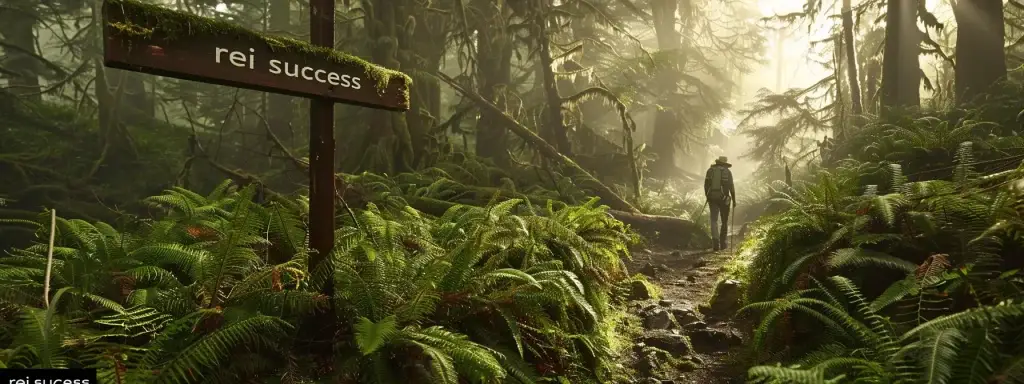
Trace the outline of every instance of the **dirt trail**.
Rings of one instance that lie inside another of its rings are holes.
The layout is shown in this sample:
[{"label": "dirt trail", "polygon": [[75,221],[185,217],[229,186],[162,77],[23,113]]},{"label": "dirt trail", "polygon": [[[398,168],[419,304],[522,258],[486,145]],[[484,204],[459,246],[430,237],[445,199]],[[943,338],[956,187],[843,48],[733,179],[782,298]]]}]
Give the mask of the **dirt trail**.
[{"label": "dirt trail", "polygon": [[[627,264],[631,273],[642,273],[661,290],[661,300],[640,300],[631,302],[630,312],[636,314],[644,328],[644,333],[635,340],[632,362],[638,373],[634,382],[646,384],[680,384],[684,383],[717,384],[745,383],[745,367],[730,363],[733,357],[742,347],[743,342],[749,339],[731,318],[735,307],[723,309],[717,305],[721,303],[716,298],[716,308],[707,307],[725,273],[724,267],[732,258],[730,251],[713,252],[705,251],[642,250],[634,253],[634,260]],[[690,346],[678,346],[672,343],[683,335],[689,336]],[[646,345],[669,350],[667,355],[656,351],[653,356]],[[731,286],[739,287],[731,281],[723,284],[722,292],[729,292]],[[682,365],[663,362],[672,360],[687,362]],[[672,319],[669,324],[658,320]],[[654,371],[645,367],[658,366]]]}]

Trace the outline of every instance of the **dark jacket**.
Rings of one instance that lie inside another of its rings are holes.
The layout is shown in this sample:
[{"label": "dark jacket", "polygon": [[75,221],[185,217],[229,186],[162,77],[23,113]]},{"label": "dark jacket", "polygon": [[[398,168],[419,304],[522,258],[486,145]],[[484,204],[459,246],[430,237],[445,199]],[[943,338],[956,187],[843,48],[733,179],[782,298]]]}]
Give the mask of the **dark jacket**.
[{"label": "dark jacket", "polygon": [[733,178],[728,165],[716,163],[710,167],[706,173],[706,176],[704,184],[705,196],[708,197],[712,184],[712,171],[717,167],[722,169],[722,178],[721,183],[726,201],[735,200],[736,193],[735,192]]}]

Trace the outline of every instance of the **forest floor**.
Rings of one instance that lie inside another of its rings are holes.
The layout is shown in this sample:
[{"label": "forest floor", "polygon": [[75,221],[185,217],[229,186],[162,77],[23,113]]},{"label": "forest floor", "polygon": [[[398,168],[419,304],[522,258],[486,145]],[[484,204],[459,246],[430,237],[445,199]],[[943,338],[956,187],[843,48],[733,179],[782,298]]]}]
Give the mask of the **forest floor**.
[{"label": "forest floor", "polygon": [[[716,384],[745,383],[746,367],[736,362],[744,340],[749,340],[748,328],[732,318],[739,300],[739,282],[729,279],[730,264],[735,260],[734,253],[739,251],[735,248],[719,252],[653,249],[638,250],[627,264],[630,273],[643,273],[660,291],[660,299],[645,299],[634,297],[629,306],[629,311],[641,325],[642,330],[637,331],[629,364],[637,371],[635,384],[681,384],[685,383]],[[689,336],[689,345],[680,345],[681,335]],[[721,292],[713,305],[709,305],[716,291]],[[734,244],[739,244],[741,239],[733,239]],[[660,350],[652,350],[644,347],[655,347]]]}]

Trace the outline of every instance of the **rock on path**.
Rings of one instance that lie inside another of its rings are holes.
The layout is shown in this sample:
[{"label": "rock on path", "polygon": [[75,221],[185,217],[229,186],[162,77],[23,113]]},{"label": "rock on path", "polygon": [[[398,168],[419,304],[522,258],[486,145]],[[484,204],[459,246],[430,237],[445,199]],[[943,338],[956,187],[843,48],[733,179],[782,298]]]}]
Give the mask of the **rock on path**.
[{"label": "rock on path", "polygon": [[[634,255],[634,260],[627,265],[631,272],[642,273],[661,289],[661,299],[655,302],[642,284],[632,287],[630,293],[631,309],[641,320],[644,332],[634,340],[633,359],[637,375],[635,383],[682,384],[686,383],[715,384],[744,383],[745,368],[730,366],[731,357],[748,337],[741,332],[731,319],[737,308],[741,290],[740,282],[733,280],[720,281],[724,265],[732,257],[728,252],[640,251]],[[706,305],[718,291],[718,296],[710,306]]]}]

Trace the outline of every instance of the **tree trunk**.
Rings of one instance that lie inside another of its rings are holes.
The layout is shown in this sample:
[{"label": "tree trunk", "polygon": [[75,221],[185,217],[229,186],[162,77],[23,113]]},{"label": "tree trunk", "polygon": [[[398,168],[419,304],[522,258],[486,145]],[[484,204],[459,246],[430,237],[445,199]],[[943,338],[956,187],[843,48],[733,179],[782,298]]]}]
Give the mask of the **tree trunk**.
[{"label": "tree trunk", "polygon": [[[488,101],[498,106],[505,105],[505,92],[511,85],[511,61],[513,54],[512,40],[506,29],[505,21],[510,11],[504,3],[500,5],[485,1],[480,1],[484,16],[494,14],[494,18],[486,18],[477,29],[477,75],[478,93]],[[508,151],[508,138],[504,119],[499,115],[487,109],[481,109],[476,128],[476,136],[475,151],[478,156],[491,159],[498,167],[507,168],[511,163]]]},{"label": "tree trunk", "polygon": [[[381,160],[362,165],[363,170],[391,173],[411,169],[414,156],[406,118],[406,114],[380,110],[371,111],[370,127],[362,148],[366,151],[374,151],[391,156],[384,158],[368,152],[364,157]],[[401,63],[398,58],[399,47],[398,34],[399,10],[404,8],[405,0],[364,1],[364,6],[367,10],[367,22],[372,51],[372,63],[391,69],[401,70]]]},{"label": "tree trunk", "polygon": [[887,0],[887,7],[885,41],[885,49],[883,57],[882,72],[881,108],[883,113],[888,109],[920,106],[920,90],[921,76],[919,60],[921,33],[917,26],[917,18],[918,0]]},{"label": "tree trunk", "polygon": [[137,125],[144,126],[153,120],[156,110],[155,101],[152,92],[148,91],[146,85],[146,79],[149,75],[116,69],[111,71],[124,87],[124,94],[119,102],[119,106],[125,110],[123,116],[125,121]]},{"label": "tree trunk", "polygon": [[775,85],[775,93],[783,93],[784,89],[785,50],[786,36],[786,31],[784,27],[781,27],[777,30],[775,39],[776,43],[775,62],[776,60]]},{"label": "tree trunk", "polygon": [[39,75],[41,65],[34,56],[38,55],[34,31],[36,20],[32,15],[34,6],[27,1],[20,1],[0,8],[0,35],[6,46],[2,47],[4,62],[3,69],[17,74],[15,75],[4,75],[13,94],[22,95],[34,101],[41,101]]},{"label": "tree trunk", "polygon": [[[596,47],[594,41],[599,39],[596,27],[596,17],[593,12],[580,7],[582,17],[573,24],[573,35],[575,40],[582,43],[582,51],[578,56],[578,68],[568,68],[566,69],[578,70],[582,68],[593,68],[599,64],[599,57],[594,48],[593,52],[589,49]],[[588,130],[597,139],[593,146],[593,153],[599,153],[598,149],[605,144],[601,140],[604,136],[600,126],[600,118],[603,112],[608,110],[600,100],[585,100],[578,104],[580,129]],[[591,83],[591,79],[586,76],[577,76],[571,88],[573,94],[596,85]],[[579,152],[580,148],[575,151]]]},{"label": "tree trunk", "polygon": [[865,80],[864,84],[866,88],[865,93],[865,97],[867,101],[866,106],[866,110],[871,113],[877,114],[878,110],[878,92],[881,74],[881,66],[876,59],[870,59],[865,64],[864,73],[865,71]]},{"label": "tree trunk", "polygon": [[847,71],[851,101],[852,115],[858,116],[863,114],[862,96],[858,74],[858,62],[856,57],[855,34],[855,28],[852,9],[851,8],[851,0],[843,0],[842,11],[842,22],[844,46],[845,51]]},{"label": "tree trunk", "polygon": [[435,149],[430,140],[430,129],[437,124],[441,114],[441,89],[437,79],[428,74],[439,69],[445,54],[449,15],[433,12],[418,12],[420,5],[416,2],[406,2],[399,10],[398,20],[404,20],[404,24],[397,33],[400,51],[411,53],[399,55],[401,69],[410,75],[415,86],[411,88],[410,111],[405,114],[408,144],[403,145],[408,151],[410,165],[419,166],[429,152]]},{"label": "tree trunk", "polygon": [[969,103],[978,96],[990,90],[991,87],[1006,76],[1007,72],[1006,58],[1004,50],[1005,38],[1002,0],[959,0],[954,3],[954,13],[957,25],[955,85],[957,104]]},{"label": "tree trunk", "polygon": [[[103,135],[113,127],[116,117],[116,103],[115,96],[111,91],[111,85],[108,75],[108,69],[104,67],[103,62],[102,55],[96,54],[92,59],[95,72],[94,88],[97,107],[97,112],[99,127]],[[92,22],[96,25],[102,25],[103,22],[101,16],[102,1],[94,0],[92,6]],[[95,35],[91,37],[98,47],[102,47],[103,42],[100,28],[93,28],[92,33]]]},{"label": "tree trunk", "polygon": [[537,35],[536,39],[539,46],[540,64],[543,77],[543,87],[546,104],[544,124],[545,130],[549,136],[548,140],[554,143],[555,148],[565,156],[572,157],[572,150],[568,135],[568,131],[562,115],[562,100],[559,94],[554,69],[554,59],[550,50],[550,36],[548,28],[547,12],[538,12],[536,24]]},{"label": "tree trunk", "polygon": [[[679,77],[678,59],[672,59],[667,66],[656,75],[657,92],[662,95],[658,103],[661,107],[656,110],[655,114],[653,135],[651,145],[651,150],[657,157],[652,166],[652,172],[659,176],[667,176],[672,174],[677,167],[675,162],[678,145],[678,135],[682,128],[682,122],[671,107],[671,96],[677,92]],[[652,0],[651,5],[659,51],[677,53],[681,47],[681,33],[676,29],[678,4],[677,0]]]},{"label": "tree trunk", "polygon": [[[267,107],[265,93],[257,91],[243,89],[238,92],[239,101],[242,107],[240,111],[241,119],[240,123],[243,130],[247,132],[264,132],[263,126]],[[240,20],[250,30],[266,32],[268,25],[268,3],[264,2],[243,4]],[[254,135],[247,135],[242,140],[242,145],[261,151],[266,158],[263,164],[267,166],[271,165],[270,153],[271,143],[264,136],[258,134]]]},{"label": "tree trunk", "polygon": [[[276,93],[269,93],[267,97],[268,106],[267,111],[267,123],[274,134],[287,145],[292,146],[296,145],[296,139],[291,126],[294,114],[293,97]],[[271,0],[269,14],[269,33],[276,35],[285,35],[291,31],[291,8],[289,0]]]}]

